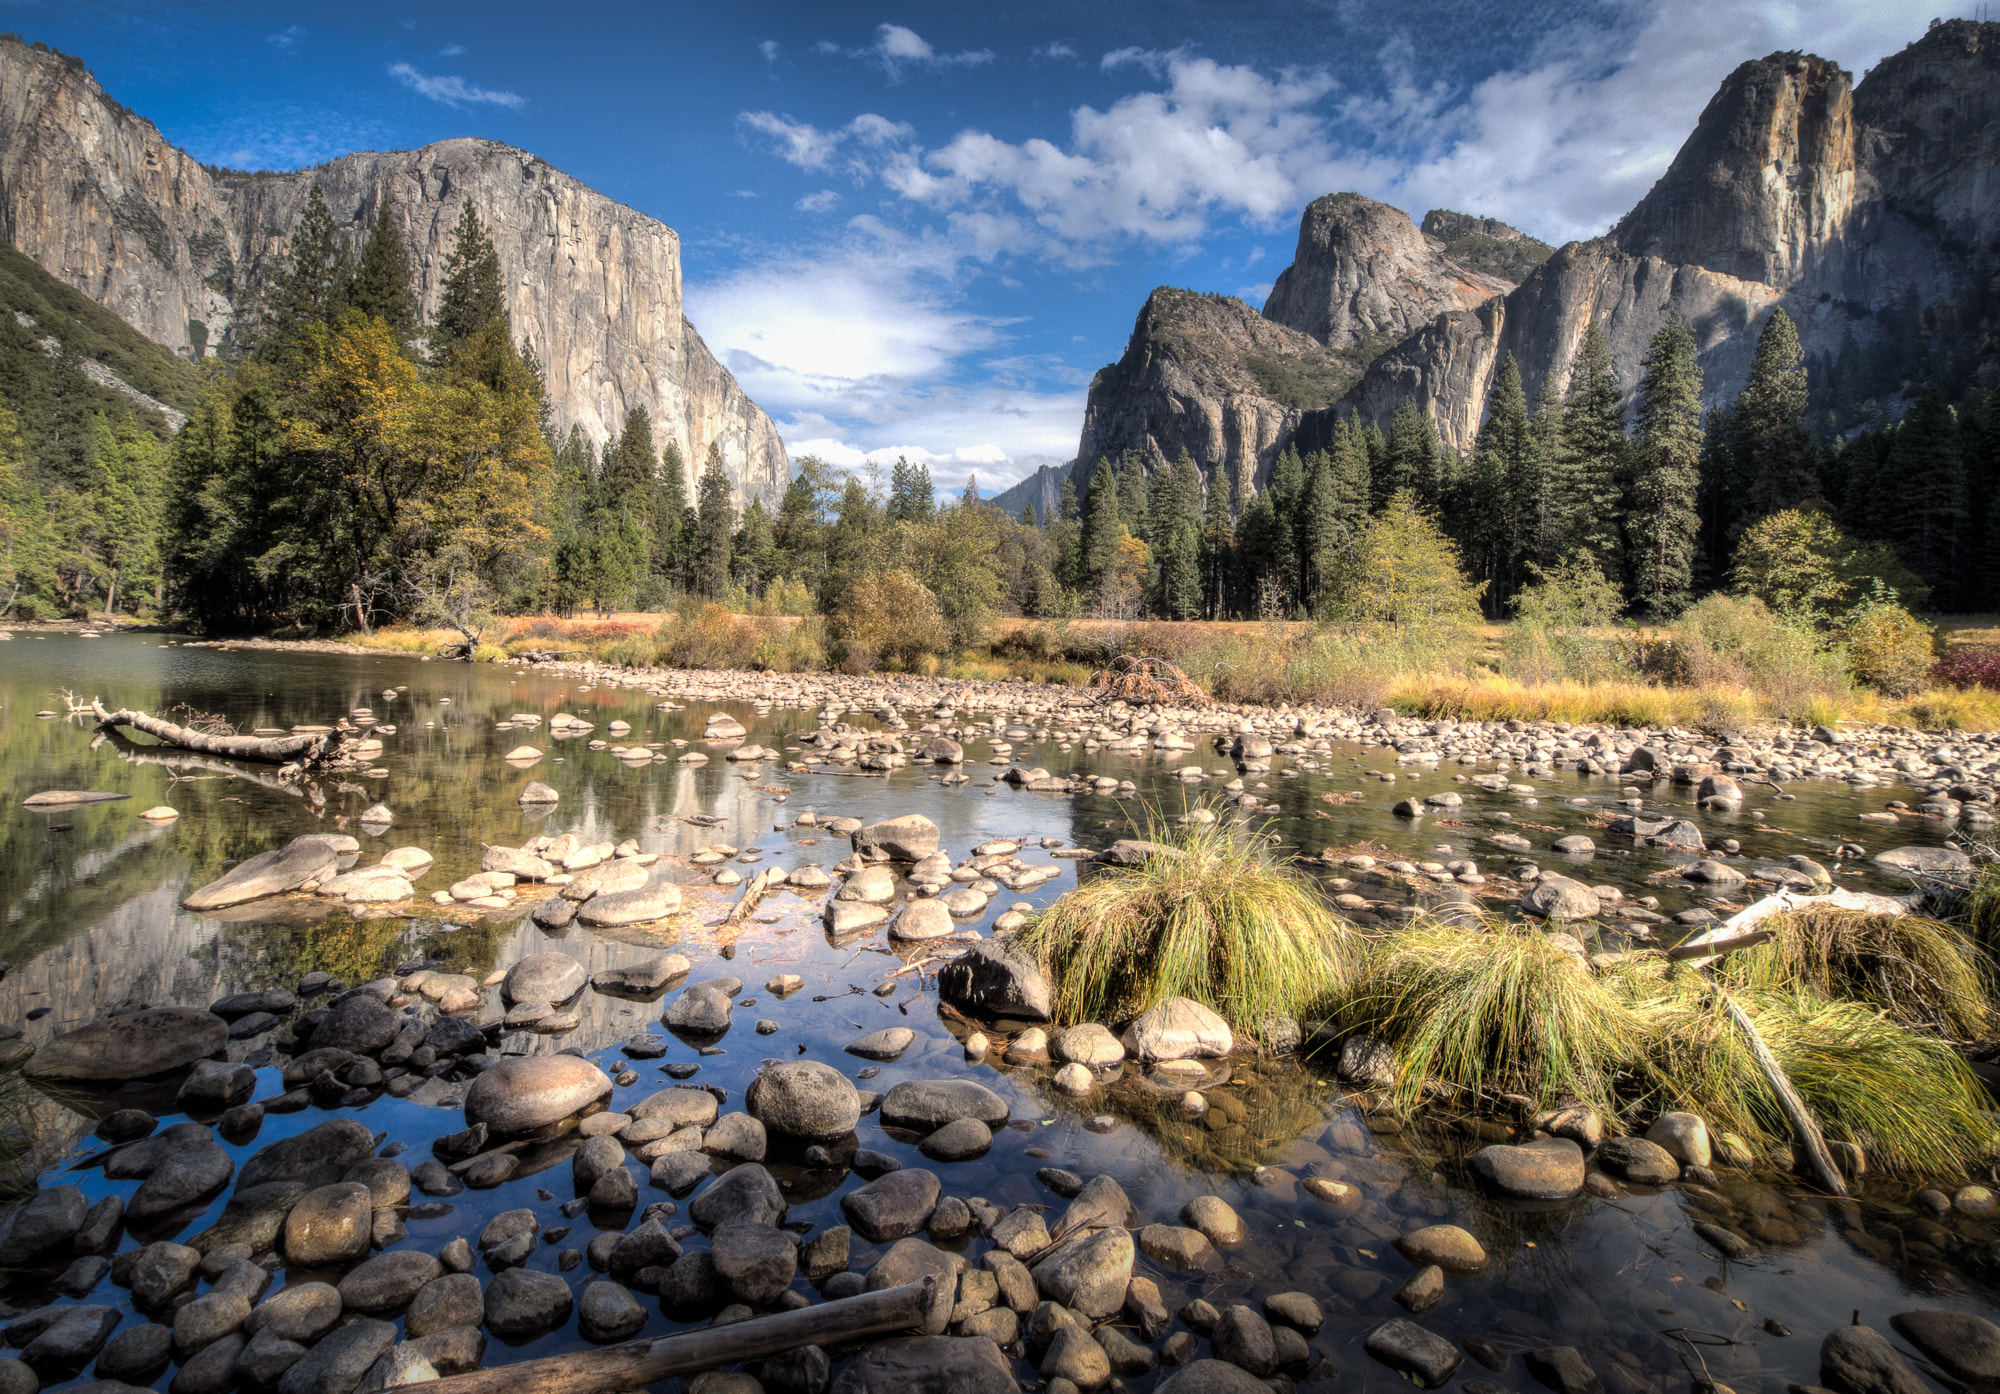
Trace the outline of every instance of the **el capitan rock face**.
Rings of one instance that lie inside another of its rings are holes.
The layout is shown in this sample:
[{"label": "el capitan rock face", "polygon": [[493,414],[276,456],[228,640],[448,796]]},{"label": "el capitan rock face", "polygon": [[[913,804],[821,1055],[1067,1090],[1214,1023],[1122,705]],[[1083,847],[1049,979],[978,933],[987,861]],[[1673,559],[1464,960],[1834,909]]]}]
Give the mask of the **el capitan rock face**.
[{"label": "el capitan rock face", "polygon": [[155,127],[105,94],[79,61],[9,40],[0,43],[0,232],[49,272],[96,299],[162,345],[194,353],[219,347],[251,313],[256,293],[282,265],[285,241],[315,182],[357,250],[385,199],[411,254],[425,316],[435,313],[453,226],[465,201],[474,202],[499,252],[514,336],[541,362],[559,430],[575,424],[598,443],[620,429],[629,407],[647,407],[657,443],[675,442],[691,488],[713,442],[741,503],[755,496],[775,505],[790,475],[778,429],[713,356],[683,312],[681,246],[674,229],[608,198],[524,151],[482,139],[452,139],[410,151],[349,154],[314,169],[276,175],[213,170],[168,143]]}]

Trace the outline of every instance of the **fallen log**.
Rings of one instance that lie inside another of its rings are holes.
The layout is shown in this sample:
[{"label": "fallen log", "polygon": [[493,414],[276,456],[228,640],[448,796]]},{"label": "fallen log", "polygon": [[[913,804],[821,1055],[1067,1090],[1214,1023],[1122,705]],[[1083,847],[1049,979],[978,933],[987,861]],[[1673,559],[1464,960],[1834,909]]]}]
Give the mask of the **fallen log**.
[{"label": "fallen log", "polygon": [[768,1356],[807,1345],[832,1346],[864,1338],[912,1331],[924,1325],[936,1305],[936,1277],[926,1277],[918,1282],[743,1321],[602,1348],[531,1360],[399,1386],[398,1394],[609,1394]]},{"label": "fallen log", "polygon": [[346,734],[337,728],[322,734],[272,738],[206,735],[128,708],[110,712],[94,698],[90,709],[97,718],[100,730],[127,726],[171,746],[201,754],[254,762],[307,766],[325,762],[338,750]]},{"label": "fallen log", "polygon": [[[1777,914],[1823,907],[1876,914],[1900,915],[1910,912],[1910,903],[1902,899],[1837,889],[1822,895],[1800,895],[1788,890],[1761,899],[1712,929],[1690,938],[1670,953],[1670,957],[1711,959],[1772,937],[1771,932],[1755,930],[1756,924]],[[1824,1191],[1845,1198],[1849,1193],[1817,1121],[1746,1012],[1729,994],[1716,987],[1714,991],[1749,1047],[1754,1060],[1782,1110]]]},{"label": "fallen log", "polygon": [[[161,766],[179,775],[195,771],[248,782],[296,797],[309,797],[306,788],[273,774],[243,767],[220,758],[167,750],[131,741],[115,728],[101,728],[93,742],[102,741],[110,745],[120,759],[132,764]],[[317,805],[325,802],[325,795],[315,787],[310,796]]]}]

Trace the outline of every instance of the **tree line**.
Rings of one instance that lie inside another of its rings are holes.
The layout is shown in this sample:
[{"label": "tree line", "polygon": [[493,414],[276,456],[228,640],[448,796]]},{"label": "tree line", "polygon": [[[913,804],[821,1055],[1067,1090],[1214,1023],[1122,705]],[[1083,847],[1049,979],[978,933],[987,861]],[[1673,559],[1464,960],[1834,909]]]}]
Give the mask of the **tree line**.
[{"label": "tree line", "polygon": [[[1531,407],[1512,357],[1499,366],[1476,441],[1463,455],[1444,447],[1428,414],[1406,401],[1385,430],[1349,417],[1334,422],[1324,449],[1284,449],[1262,483],[1183,453],[1163,467],[1131,451],[1075,472],[1052,515],[1009,517],[979,498],[977,483],[942,501],[924,462],[846,470],[801,458],[780,501],[735,507],[720,453],[711,445],[697,473],[638,407],[605,443],[554,430],[538,364],[513,340],[497,254],[473,205],[460,211],[433,319],[422,321],[411,262],[386,205],[353,251],[314,188],[238,358],[214,364],[177,437],[63,367],[65,352],[0,352],[0,582],[61,612],[152,608],[212,631],[365,629],[391,621],[465,625],[475,613],[661,610],[690,595],[769,613],[841,614],[857,594],[927,594],[953,644],[972,642],[993,614],[1231,619],[1335,616],[1353,598],[1356,569],[1392,535],[1447,537],[1490,617],[1510,614],[1525,590],[1558,569],[1602,575],[1626,608],[1662,619],[1727,584],[1747,533],[1775,514],[1817,516],[1863,544],[1876,571],[1939,609],[2000,608],[2000,395],[1974,381],[1954,394],[1904,382],[1902,420],[1822,440],[1807,423],[1830,419],[1784,311],[1766,322],[1746,388],[1727,406],[1706,410],[1693,333],[1676,318],[1653,338],[1629,412],[1599,324]],[[1867,361],[1870,384],[1892,370],[1886,348]],[[0,321],[0,351],[21,336]]]}]

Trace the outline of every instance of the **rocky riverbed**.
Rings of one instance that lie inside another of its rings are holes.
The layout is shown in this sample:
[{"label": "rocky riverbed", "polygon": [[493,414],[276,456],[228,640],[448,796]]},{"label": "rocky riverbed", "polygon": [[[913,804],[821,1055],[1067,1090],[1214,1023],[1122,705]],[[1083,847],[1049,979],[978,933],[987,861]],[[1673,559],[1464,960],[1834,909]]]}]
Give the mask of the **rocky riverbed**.
[{"label": "rocky riverbed", "polygon": [[[59,947],[21,954],[0,995],[20,1031],[9,1053],[45,1078],[79,1142],[2,1223],[10,1389],[106,1380],[165,1389],[337,1394],[828,1303],[932,1274],[942,1295],[923,1335],[779,1352],[688,1383],[695,1390],[1162,1389],[1438,1387],[1670,1390],[1706,1378],[1737,1388],[1913,1389],[1985,1381],[2000,1229],[1983,1177],[1934,1186],[1875,1181],[1844,1203],[1670,1115],[1642,1139],[1605,1139],[1589,1116],[1393,1117],[1378,1107],[1365,1052],[1258,1056],[1191,1003],[1144,1022],[1052,1029],[1035,971],[1007,949],[1007,930],[1105,857],[1143,855],[1137,800],[1189,786],[1192,813],[1251,818],[1301,853],[1357,916],[1391,922],[1422,902],[1525,902],[1559,874],[1598,899],[1601,950],[1762,891],[1790,841],[1832,881],[1908,890],[1894,849],[1946,850],[1929,796],[1983,808],[1995,747],[1748,736],[1721,751],[1677,734],[1452,727],[1346,715],[1081,708],[1058,688],[648,674],[635,692],[594,671],[543,687],[426,689],[406,659],[362,663],[338,700],[271,717],[378,732],[378,758],[311,798],[228,781],[152,785],[153,765],[38,765],[37,788],[131,784],[132,799],[14,815],[127,858],[241,817],[223,858],[193,850],[171,893],[212,909],[152,912],[156,931],[219,933],[222,995],[162,1000],[131,968],[49,1017],[31,1002],[60,1000]],[[1621,817],[1692,827],[1702,846],[1612,824]],[[32,925],[48,893],[20,880],[9,911]],[[87,885],[56,879],[58,902],[94,915]],[[1717,772],[1739,780],[1738,806],[1697,792]],[[1743,884],[1689,880],[1701,860],[1746,873]],[[367,974],[290,967],[337,950]],[[1663,923],[1606,913],[1654,895]],[[51,759],[88,735],[44,723]],[[1880,789],[1809,777],[1882,770]],[[131,834],[137,812],[181,814]]]}]

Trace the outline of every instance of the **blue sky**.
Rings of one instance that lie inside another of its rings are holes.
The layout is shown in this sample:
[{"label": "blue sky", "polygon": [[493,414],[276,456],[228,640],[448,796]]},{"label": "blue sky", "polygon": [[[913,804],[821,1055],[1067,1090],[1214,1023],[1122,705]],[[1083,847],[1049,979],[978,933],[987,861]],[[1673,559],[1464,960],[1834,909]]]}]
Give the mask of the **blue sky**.
[{"label": "blue sky", "polygon": [[357,149],[408,148],[453,135],[483,135],[522,147],[681,233],[690,318],[781,429],[791,450],[851,464],[908,453],[952,487],[974,470],[988,490],[1074,453],[1091,373],[1118,357],[1148,290],[1167,283],[1261,301],[1293,252],[1299,211],[1317,195],[1352,188],[1421,215],[1433,206],[1501,217],[1552,243],[1601,233],[1656,179],[1729,69],[1778,49],[1807,48],[1861,71],[1920,35],[1932,15],[1971,12],[1936,0],[1744,0],[1217,4],[670,4],[150,3],[0,0],[0,24],[84,58],[107,90],[204,161],[242,168],[295,168]]}]

